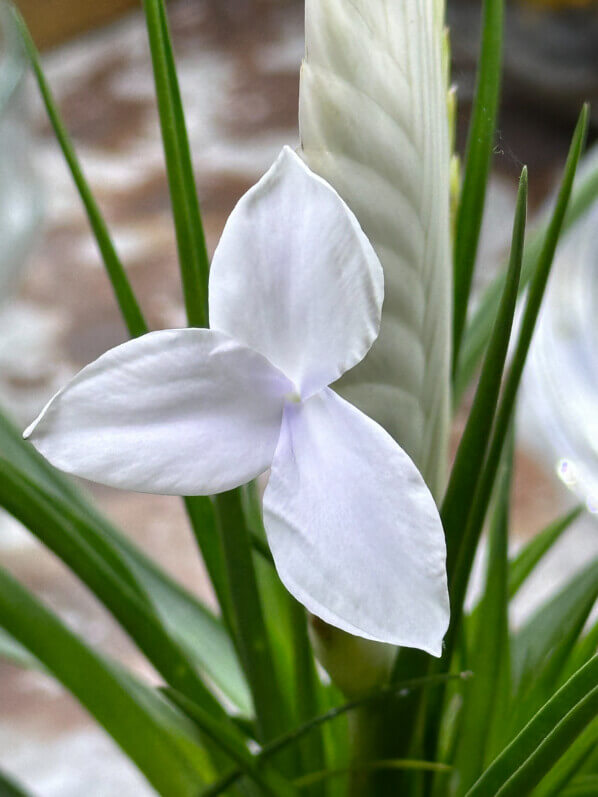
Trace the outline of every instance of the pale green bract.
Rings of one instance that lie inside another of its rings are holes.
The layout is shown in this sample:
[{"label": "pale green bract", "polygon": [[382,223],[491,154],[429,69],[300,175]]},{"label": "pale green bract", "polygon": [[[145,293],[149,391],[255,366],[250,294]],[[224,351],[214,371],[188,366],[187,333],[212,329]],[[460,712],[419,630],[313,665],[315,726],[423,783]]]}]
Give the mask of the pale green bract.
[{"label": "pale green bract", "polygon": [[449,140],[445,66],[443,62],[443,8],[432,0],[350,0],[306,0],[306,55],[302,70],[300,96],[300,128],[303,157],[312,169],[332,184],[354,212],[382,262],[385,275],[385,300],[380,336],[363,363],[344,376],[337,388],[342,395],[380,423],[412,457],[437,498],[443,489],[448,435],[451,298],[451,254],[449,228]]}]

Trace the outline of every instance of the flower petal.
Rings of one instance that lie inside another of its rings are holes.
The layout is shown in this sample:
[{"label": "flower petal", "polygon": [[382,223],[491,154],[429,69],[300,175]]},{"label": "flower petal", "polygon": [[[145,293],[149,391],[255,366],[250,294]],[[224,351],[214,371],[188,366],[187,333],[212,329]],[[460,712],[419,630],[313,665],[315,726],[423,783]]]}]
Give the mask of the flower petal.
[{"label": "flower petal", "polygon": [[304,398],[332,382],[363,359],[378,335],[383,295],[383,273],[379,260],[353,214],[331,186],[311,172],[291,148],[285,147],[273,167],[239,202],[228,220],[212,262],[209,291],[211,325],[259,351],[294,382]]},{"label": "flower petal", "polygon": [[47,406],[25,433],[41,453],[59,469],[111,486],[145,492],[179,495],[213,494],[242,484],[269,468],[279,435],[285,395],[293,385],[263,357],[221,333],[203,329],[156,331],[114,348],[83,369]]},{"label": "flower petal", "polygon": [[300,405],[286,405],[280,437],[263,503],[266,531],[279,574],[289,591],[315,615],[349,633],[382,642],[419,648],[439,657],[449,618],[444,534],[434,500],[412,461],[381,427],[328,388]]}]

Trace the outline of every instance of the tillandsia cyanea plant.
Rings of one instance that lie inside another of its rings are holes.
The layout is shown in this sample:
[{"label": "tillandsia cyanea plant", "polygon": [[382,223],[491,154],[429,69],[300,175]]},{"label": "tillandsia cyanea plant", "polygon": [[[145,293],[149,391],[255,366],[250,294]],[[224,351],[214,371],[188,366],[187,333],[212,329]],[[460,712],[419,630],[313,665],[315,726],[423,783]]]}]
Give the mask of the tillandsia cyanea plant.
[{"label": "tillandsia cyanea plant", "polygon": [[[478,80],[462,174],[450,147],[455,98],[448,90],[448,45],[441,3],[430,0],[306,0],[306,56],[301,76],[299,152],[286,149],[262,180],[242,198],[230,218],[209,268],[165,9],[161,0],[144,0],[189,329],[150,332],[56,109],[29,33],[18,21],[47,109],[88,215],[131,338],[87,367],[48,404],[23,438],[5,416],[0,416],[0,504],[61,558],[103,603],[163,679],[154,689],[87,643],[4,570],[0,570],[0,651],[18,663],[41,668],[61,682],[93,715],[161,795],[400,795],[539,796],[598,794],[598,626],[585,627],[598,593],[598,562],[591,563],[516,630],[509,625],[509,603],[549,549],[582,511],[578,508],[539,533],[514,559],[507,554],[516,395],[559,236],[598,196],[598,173],[572,188],[587,129],[588,109],[582,110],[553,210],[525,242],[527,171],[521,174],[509,264],[469,313],[469,298],[492,153],[500,82],[503,1],[485,0]],[[181,495],[221,611],[216,617],[119,532],[57,468],[122,488]],[[450,474],[447,469],[449,414],[476,373],[478,385]],[[487,576],[476,606],[466,612],[464,599],[484,526],[488,528]],[[521,324],[510,340],[516,301],[525,286]],[[22,789],[0,775],[4,794],[23,794]],[[262,498],[254,479],[270,469]]]}]

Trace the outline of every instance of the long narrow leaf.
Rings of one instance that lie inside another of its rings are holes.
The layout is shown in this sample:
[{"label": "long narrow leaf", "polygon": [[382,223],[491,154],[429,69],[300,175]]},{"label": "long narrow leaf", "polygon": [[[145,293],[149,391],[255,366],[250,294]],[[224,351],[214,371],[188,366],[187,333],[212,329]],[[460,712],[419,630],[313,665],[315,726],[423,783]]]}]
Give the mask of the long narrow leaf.
[{"label": "long narrow leaf", "polygon": [[579,777],[571,786],[564,791],[562,797],[595,797],[598,792],[598,774]]},{"label": "long narrow leaf", "polygon": [[513,741],[496,759],[467,793],[467,797],[519,797],[534,787],[566,751],[589,723],[595,719],[598,708],[598,657],[594,657],[565,684],[540,710]]},{"label": "long narrow leaf", "polygon": [[598,659],[594,658],[561,688],[533,718],[507,748],[492,764],[468,793],[466,797],[518,797],[529,792],[555,764],[579,736],[587,725],[595,719],[598,711]]},{"label": "long narrow leaf", "polygon": [[[476,369],[481,361],[492,331],[492,322],[503,291],[505,276],[504,272],[493,280],[483,293],[465,333],[461,352],[459,369],[454,384],[454,407],[458,406],[464,392],[473,379]],[[587,173],[582,173],[573,190],[562,228],[563,233],[569,231],[578,220],[582,218],[598,199],[598,159],[588,167]],[[527,286],[535,270],[551,220],[551,213],[528,238],[525,249],[521,278],[521,291]]]},{"label": "long narrow leaf", "polygon": [[405,770],[440,773],[445,775],[451,772],[451,766],[438,762],[432,762],[409,759],[392,759],[369,762],[357,762],[348,767],[312,772],[299,778],[294,781],[295,785],[301,789],[322,783],[332,778],[358,773],[386,770]]},{"label": "long narrow leaf", "polygon": [[555,766],[532,792],[532,797],[560,797],[564,789],[576,775],[592,754],[596,751],[598,744],[598,719],[595,719],[579,736]]},{"label": "long narrow leaf", "polygon": [[465,158],[463,183],[455,228],[454,267],[453,374],[457,371],[461,342],[466,320],[473,274],[485,202],[487,184],[492,158],[500,91],[504,13],[504,0],[484,0],[483,7],[482,33],[476,91],[473,105]]},{"label": "long narrow leaf", "polygon": [[0,797],[28,797],[28,793],[10,777],[1,771],[0,772]]},{"label": "long narrow leaf", "polygon": [[[297,794],[293,785],[271,768],[258,766],[258,756],[251,754],[246,746],[244,738],[233,730],[224,728],[221,723],[216,722],[210,714],[197,705],[187,700],[184,696],[170,690],[166,693],[174,703],[182,708],[185,712],[207,736],[221,748],[239,766],[241,773],[247,776],[260,786],[269,797],[292,797]],[[209,786],[200,794],[204,795],[211,792],[213,786]]]},{"label": "long narrow leaf", "polygon": [[[320,683],[313,654],[308,635],[306,610],[291,597],[291,621],[293,636],[295,688],[296,704],[294,714],[298,723],[308,722],[318,715],[321,710],[320,701]],[[304,740],[301,746],[302,771],[307,772],[327,769],[327,764],[321,727],[317,727]],[[323,785],[319,783],[313,785],[309,793],[311,797],[324,797],[325,793]]]},{"label": "long narrow leaf", "polygon": [[569,677],[578,669],[582,666],[594,655],[598,652],[598,622],[595,622],[591,628],[587,632],[578,642],[569,662],[565,669],[566,676]]},{"label": "long narrow leaf", "polygon": [[450,579],[458,556],[464,520],[467,516],[483,464],[496,410],[502,377],[510,339],[519,285],[527,210],[527,169],[524,168],[521,175],[514,221],[510,261],[508,275],[472,408],[460,443],[443,503],[441,513],[447,541],[447,567]]},{"label": "long narrow leaf", "polygon": [[8,634],[4,631],[0,629],[0,658],[18,667],[25,669],[39,669],[41,665],[28,651]]},{"label": "long narrow leaf", "polygon": [[159,792],[166,797],[195,797],[198,787],[211,772],[193,726],[156,694],[133,679],[90,649],[8,574],[0,569],[0,625],[39,660],[83,705],[107,731]]},{"label": "long narrow leaf", "polygon": [[[492,339],[487,351],[480,380],[469,419],[461,441],[441,511],[447,539],[447,567],[450,591],[454,589],[453,576],[459,562],[461,549],[465,544],[467,522],[483,471],[483,465],[496,411],[501,381],[510,339],[520,274],[524,239],[527,205],[527,173],[525,168],[522,172],[513,229],[509,272],[493,330]],[[417,722],[422,726],[423,711],[428,715],[424,756],[428,758],[436,755],[442,708],[445,694],[441,686],[434,694],[418,696],[403,723],[409,741]],[[443,658],[439,663],[427,665],[432,672],[449,667],[463,608],[463,599],[451,596],[451,621],[445,643]],[[421,654],[406,651],[397,656],[397,667],[407,667],[409,673],[421,666]]]},{"label": "long narrow leaf", "polygon": [[144,0],[143,4],[149,38],[170,193],[175,226],[184,297],[188,320],[191,326],[207,327],[208,317],[207,301],[208,259],[193,172],[191,156],[165,11],[162,0]]},{"label": "long narrow leaf", "polygon": [[594,560],[581,572],[574,575],[556,595],[538,609],[517,632],[512,638],[513,670],[516,683],[520,689],[526,688],[529,683],[535,683],[539,679],[541,666],[562,642],[567,641],[571,630],[576,634],[567,651],[571,650],[598,596],[598,560]]},{"label": "long narrow leaf", "polygon": [[93,538],[95,543],[105,548],[92,526],[82,518],[78,518],[64,506],[60,507],[57,498],[46,494],[38,487],[30,482],[10,464],[0,460],[0,505],[10,512],[63,560],[106,606],[166,680],[199,704],[210,708],[216,716],[224,714],[219,704],[206,687],[181,647],[170,637],[155,615],[124,576],[125,566],[114,557],[109,561],[100,557],[87,540]]},{"label": "long narrow leaf", "polygon": [[564,532],[580,517],[584,510],[584,506],[578,506],[559,519],[549,525],[534,537],[517,555],[511,562],[509,568],[509,598],[513,598],[525,581],[545,555],[561,537]]},{"label": "long narrow leaf", "polygon": [[[306,735],[338,718],[367,705],[382,704],[392,698],[403,700],[413,691],[419,690],[430,685],[442,683],[449,680],[467,680],[472,674],[468,672],[453,675],[441,674],[411,679],[374,690],[369,694],[335,707],[292,730],[262,747],[259,757],[260,760],[266,760],[290,746],[298,744]],[[222,794],[242,776],[242,770],[236,770],[223,776],[217,783],[211,785],[201,797],[218,797]]]},{"label": "long narrow leaf", "polygon": [[[169,173],[183,275],[184,289],[190,324],[201,326],[207,325],[207,285],[208,265],[206,249],[183,114],[163,3],[151,1],[148,5],[151,18],[151,30],[157,75],[156,80],[160,84],[159,97],[169,164]],[[149,330],[111,239],[104,219],[87,182],[43,72],[35,45],[21,16],[14,11],[33,68],[48,115],[85,208],[106,269],[111,282],[124,320],[132,337],[140,336]],[[215,542],[210,500],[204,497],[185,498],[187,511],[224,616],[227,620],[229,602],[225,587],[220,553]]]},{"label": "long narrow leaf", "polygon": [[[250,695],[230,639],[221,622],[196,599],[179,585],[101,515],[67,477],[48,464],[32,446],[24,441],[21,434],[0,411],[0,453],[33,482],[61,501],[78,516],[83,515],[96,531],[94,538],[99,537],[113,550],[113,556],[122,559],[130,574],[129,585],[137,585],[138,591],[154,609],[172,636],[176,638],[196,664],[242,713],[248,715],[253,711]],[[101,556],[105,546],[95,545],[95,551]]]},{"label": "long narrow leaf", "polygon": [[[208,325],[208,283],[209,263],[189,144],[166,12],[163,0],[144,0],[143,4],[150,46],[168,181],[175,227],[179,262],[187,319],[190,326],[204,327]],[[187,512],[227,626],[231,628],[231,601],[227,585],[221,544],[217,536],[215,515],[209,497],[187,497],[185,501]]]},{"label": "long narrow leaf", "polygon": [[456,630],[459,624],[467,586],[475,553],[495,480],[508,428],[510,424],[523,369],[535,327],[559,236],[571,193],[573,181],[586,138],[589,115],[588,106],[584,106],[574,134],[556,207],[547,232],[534,276],[530,284],[528,296],[510,370],[496,416],[494,429],[482,475],[475,494],[472,508],[467,521],[458,559],[450,586],[452,613],[451,627],[446,640],[447,656],[453,648]]},{"label": "long narrow leaf", "polygon": [[284,710],[284,703],[273,662],[271,645],[265,624],[252,555],[252,548],[243,510],[240,491],[234,490],[217,495],[215,499],[220,535],[222,540],[232,602],[236,643],[254,700],[260,740],[267,741],[282,733],[288,726],[289,719]]},{"label": "long narrow leaf", "polygon": [[86,180],[66,129],[62,120],[41,66],[38,53],[24,21],[18,12],[13,8],[14,15],[36,78],[47,113],[84,206],[123,317],[132,338],[144,334],[148,328],[132,289],[125,271],[111,239],[104,219]]},{"label": "long narrow leaf", "polygon": [[457,795],[464,794],[481,774],[490,741],[495,709],[503,707],[509,700],[509,685],[500,675],[509,671],[508,607],[507,584],[508,562],[508,534],[510,515],[510,496],[513,468],[513,433],[511,440],[505,451],[505,456],[497,491],[496,508],[490,530],[486,570],[486,583],[475,627],[475,633],[468,665],[474,673],[474,678],[465,685],[455,761],[455,782]]}]

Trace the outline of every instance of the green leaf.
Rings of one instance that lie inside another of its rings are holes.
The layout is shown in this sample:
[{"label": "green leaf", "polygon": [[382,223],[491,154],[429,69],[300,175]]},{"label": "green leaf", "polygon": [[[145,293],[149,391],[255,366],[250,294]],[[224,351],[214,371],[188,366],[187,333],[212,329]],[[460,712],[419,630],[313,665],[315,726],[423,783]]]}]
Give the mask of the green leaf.
[{"label": "green leaf", "polygon": [[496,710],[501,710],[508,701],[510,694],[508,677],[509,665],[508,595],[507,590],[508,556],[508,535],[510,512],[510,497],[513,468],[514,435],[511,433],[510,445],[506,448],[502,471],[498,483],[496,506],[490,530],[486,569],[486,579],[485,590],[476,613],[476,619],[468,666],[474,673],[473,679],[465,685],[456,754],[454,783],[457,795],[464,794],[481,774],[489,747]]},{"label": "green leaf", "polygon": [[[317,716],[322,708],[321,683],[316,669],[316,665],[308,634],[306,609],[289,595],[291,607],[292,646],[294,651],[294,694],[296,698],[294,717],[297,723],[308,722]],[[327,764],[322,729],[318,726],[301,743],[301,771],[306,772],[328,769]],[[323,784],[317,783],[310,788],[310,797],[324,797],[325,791]]]},{"label": "green leaf", "polygon": [[531,797],[560,797],[566,787],[579,771],[589,758],[596,750],[598,743],[598,720],[595,720],[583,731],[554,767],[533,791]]},{"label": "green leaf", "polygon": [[[96,510],[79,490],[63,475],[42,458],[32,446],[24,441],[21,434],[0,411],[0,453],[20,471],[50,494],[62,500],[70,510],[83,517],[94,526],[96,534],[89,539],[91,545],[98,535],[110,549],[114,549],[114,557],[122,560],[130,575],[129,584],[134,585],[154,609],[171,634],[186,650],[195,663],[244,715],[253,714],[251,698],[231,641],[221,622],[197,600],[172,579],[126,537],[118,531]],[[95,545],[95,552],[102,557],[103,546]],[[199,515],[195,519],[199,523]]]},{"label": "green leaf", "polygon": [[563,792],[562,797],[595,797],[598,792],[598,775],[593,774],[580,777],[568,788]]},{"label": "green leaf", "polygon": [[[258,556],[254,558],[260,596],[268,610],[265,614],[265,621],[272,645],[279,683],[293,685],[287,691],[289,713],[292,717],[291,725],[301,724],[316,716],[327,707],[325,691],[317,673],[315,660],[308,634],[306,610],[288,592],[278,577],[266,540],[260,497],[255,482],[242,489],[244,511],[247,522],[251,529],[251,543]],[[322,735],[318,729],[304,740],[301,746],[301,772],[327,769]],[[323,794],[322,785],[318,784],[309,791],[311,797],[319,797]],[[262,549],[263,545],[267,550],[267,556]]]},{"label": "green leaf", "polygon": [[451,771],[451,767],[443,763],[423,761],[410,759],[392,759],[369,762],[355,763],[348,767],[312,772],[296,779],[294,783],[298,788],[303,789],[336,777],[357,773],[387,770],[406,770],[447,774]]},{"label": "green leaf", "polygon": [[[259,765],[257,756],[251,754],[246,745],[244,737],[232,728],[223,725],[215,720],[211,714],[173,690],[166,690],[167,696],[187,714],[193,720],[203,733],[222,749],[239,767],[242,773],[250,778],[264,790],[265,794],[271,797],[292,797],[297,794],[293,785],[273,769]],[[201,794],[207,794],[211,792],[212,787],[208,786]]]},{"label": "green leaf", "polygon": [[266,627],[257,581],[250,538],[243,509],[240,489],[219,494],[215,498],[219,531],[223,546],[233,613],[234,630],[236,646],[252,693],[256,714],[260,741],[268,741],[283,732],[288,726],[289,717],[285,711],[281,691],[273,661],[271,643]]},{"label": "green leaf", "polygon": [[590,722],[594,720],[598,711],[598,657],[594,657],[565,684],[537,713],[518,735],[495,760],[467,793],[467,797],[519,797],[529,792],[556,763]]},{"label": "green leaf", "polygon": [[598,652],[598,622],[595,622],[586,634],[579,640],[565,669],[565,672],[568,678],[594,655]]},{"label": "green leaf", "polygon": [[211,769],[193,726],[156,693],[90,649],[57,618],[6,572],[0,569],[0,625],[35,657],[71,692],[105,729],[141,771],[158,792],[166,797],[195,797],[198,787],[211,775]]},{"label": "green leaf", "polygon": [[465,520],[469,513],[482,468],[495,414],[512,327],[519,285],[527,210],[527,169],[524,168],[521,175],[513,229],[510,262],[507,280],[495,322],[491,341],[487,351],[479,383],[466,426],[459,445],[441,511],[447,542],[447,566],[449,581],[458,558]]},{"label": "green leaf", "polygon": [[[473,379],[476,369],[482,358],[492,331],[492,322],[502,294],[505,280],[504,272],[493,280],[483,293],[465,333],[461,352],[459,369],[455,380],[453,405],[457,407],[466,389]],[[569,231],[587,212],[598,198],[598,161],[584,173],[580,175],[577,183],[573,190],[562,228],[563,233]],[[551,219],[550,214],[526,242],[522,269],[520,291],[527,286],[535,270]]]},{"label": "green leaf", "polygon": [[197,193],[193,173],[193,167],[165,9],[162,0],[144,0],[143,4],[149,39],[170,193],[175,226],[184,297],[189,326],[205,327],[208,323],[207,289],[209,265]]},{"label": "green leaf", "polygon": [[468,516],[453,577],[450,583],[452,614],[451,626],[446,641],[447,655],[452,650],[472,566],[494,484],[506,436],[511,420],[521,376],[535,327],[572,187],[573,181],[587,134],[589,110],[587,104],[582,110],[573,138],[557,203],[543,243],[542,249],[533,278],[531,282],[509,374],[506,380],[495,420],[494,428],[485,464],[474,496],[472,508]]},{"label": "green leaf", "polygon": [[28,797],[28,793],[10,777],[1,771],[0,772],[0,797]]},{"label": "green leaf", "polygon": [[[559,651],[564,656],[569,654],[598,596],[598,558],[581,572],[575,574],[555,596],[537,610],[512,637],[512,656],[514,681],[518,690],[525,689],[531,683],[537,683],[542,666],[550,656]],[[564,642],[565,650],[560,647]]]},{"label": "green leaf", "polygon": [[232,633],[232,610],[230,593],[227,578],[222,546],[218,530],[215,510],[212,499],[206,496],[184,497],[185,507],[189,521],[216,596],[225,625]]},{"label": "green leaf", "polygon": [[[340,717],[365,706],[385,703],[392,698],[403,700],[414,690],[419,690],[428,686],[448,681],[467,680],[472,673],[460,673],[458,674],[440,674],[411,679],[376,689],[364,696],[335,707],[320,715],[287,732],[280,737],[264,745],[258,756],[260,761],[266,760],[276,754],[290,746],[298,744],[306,735]],[[207,789],[202,797],[218,797],[222,794],[242,776],[242,770],[235,770],[225,775],[218,781]]]},{"label": "green leaf", "polygon": [[25,22],[13,6],[14,17],[21,33],[25,48],[33,69],[47,113],[85,209],[123,317],[132,338],[144,334],[148,328],[123,267],[110,236],[104,219],[86,180],[70,139],[42,70],[38,54]]},{"label": "green leaf", "polygon": [[0,504],[61,558],[104,604],[166,680],[193,700],[213,711],[216,716],[224,713],[219,703],[206,687],[183,649],[167,632],[152,609],[138,592],[133,575],[127,569],[124,561],[90,523],[70,509],[55,496],[49,495],[22,475],[10,464],[0,459]]},{"label": "green leaf", "polygon": [[[190,323],[201,326],[207,325],[207,288],[208,262],[182,109],[163,4],[151,1],[152,38],[160,88],[161,118],[168,143],[169,174],[183,275],[185,297]],[[132,337],[139,336],[149,330],[118,256],[99,208],[88,185],[42,69],[37,51],[23,20],[15,9],[14,13],[49,117],[87,214],[122,315]],[[185,498],[186,508],[224,616],[227,620],[229,600],[226,592],[220,551],[210,523],[211,504],[207,497]]]},{"label": "green leaf", "polygon": [[487,184],[492,158],[499,101],[502,63],[502,48],[504,17],[504,0],[484,0],[483,7],[482,36],[476,87],[465,155],[463,180],[455,227],[454,266],[453,366],[453,373],[457,372],[462,337],[465,324],[485,202]]},{"label": "green leaf", "polygon": [[530,574],[545,555],[561,537],[564,532],[577,520],[584,510],[584,506],[578,506],[551,524],[534,536],[532,540],[514,557],[509,566],[509,598],[513,598]]},{"label": "green leaf", "polygon": [[16,666],[26,669],[40,669],[41,665],[25,648],[17,642],[8,634],[0,629],[0,658],[1,658]]}]

